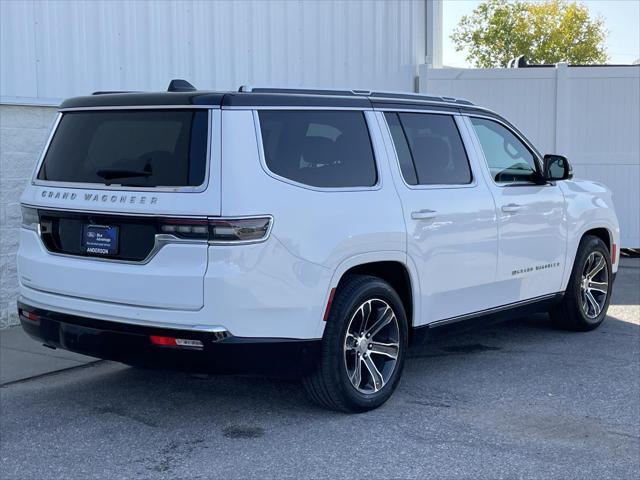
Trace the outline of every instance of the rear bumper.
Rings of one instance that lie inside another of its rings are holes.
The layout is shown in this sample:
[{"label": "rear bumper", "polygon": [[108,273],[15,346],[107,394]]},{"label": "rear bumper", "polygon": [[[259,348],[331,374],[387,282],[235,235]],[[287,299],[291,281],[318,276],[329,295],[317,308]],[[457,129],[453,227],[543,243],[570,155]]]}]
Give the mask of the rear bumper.
[{"label": "rear bumper", "polygon": [[[113,322],[71,315],[35,307],[18,301],[18,312],[22,327],[29,336],[49,347],[59,348],[94,357],[135,365],[222,374],[240,374],[283,377],[301,377],[311,372],[320,357],[321,340],[308,340],[234,337],[224,331],[201,331],[172,329]],[[153,345],[151,335],[201,341],[202,348]]]},{"label": "rear bumper", "polygon": [[265,242],[256,244],[211,246],[180,244],[165,245],[149,263],[135,265],[50,254],[45,248],[35,232],[21,228],[17,260],[20,300],[27,304],[48,310],[108,321],[190,330],[200,326],[221,325],[237,337],[317,340],[322,337],[325,324],[322,320],[330,288],[332,270],[300,259],[292,255],[272,236]]}]

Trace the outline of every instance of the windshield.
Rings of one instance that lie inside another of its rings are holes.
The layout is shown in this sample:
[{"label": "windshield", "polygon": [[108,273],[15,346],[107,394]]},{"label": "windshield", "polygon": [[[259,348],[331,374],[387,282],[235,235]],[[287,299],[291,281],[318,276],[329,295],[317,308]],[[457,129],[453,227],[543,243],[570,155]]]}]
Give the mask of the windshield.
[{"label": "windshield", "polygon": [[204,110],[184,109],[161,110],[126,110],[69,112],[63,114],[38,174],[38,180],[146,187],[171,186],[199,186],[204,183],[206,170],[207,128],[208,111]]}]

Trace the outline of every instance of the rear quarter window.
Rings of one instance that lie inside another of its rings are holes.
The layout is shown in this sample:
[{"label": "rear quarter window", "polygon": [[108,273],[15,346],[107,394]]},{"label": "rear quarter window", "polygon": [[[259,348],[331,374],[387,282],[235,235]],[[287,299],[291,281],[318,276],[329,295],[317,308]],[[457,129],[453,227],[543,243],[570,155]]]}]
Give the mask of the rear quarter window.
[{"label": "rear quarter window", "polygon": [[260,125],[265,159],[268,169],[275,174],[298,183],[315,187],[328,188],[369,187],[377,184],[377,173],[372,146],[364,113],[360,111],[265,111],[259,112]]}]

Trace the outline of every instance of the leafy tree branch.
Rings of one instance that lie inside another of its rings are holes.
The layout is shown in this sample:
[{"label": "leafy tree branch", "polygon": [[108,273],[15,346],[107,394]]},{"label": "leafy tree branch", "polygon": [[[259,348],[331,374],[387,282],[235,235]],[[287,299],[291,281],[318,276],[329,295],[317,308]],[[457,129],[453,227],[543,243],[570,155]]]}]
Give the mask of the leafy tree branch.
[{"label": "leafy tree branch", "polygon": [[510,59],[523,54],[529,63],[548,63],[567,62],[575,64],[605,63],[607,59],[604,43],[607,33],[604,27],[604,21],[601,17],[591,18],[587,7],[574,1],[560,0],[549,0],[545,2],[529,2],[521,0],[487,0],[482,3],[469,15],[463,16],[451,37],[458,51],[468,51],[467,60],[479,68],[504,67]]}]

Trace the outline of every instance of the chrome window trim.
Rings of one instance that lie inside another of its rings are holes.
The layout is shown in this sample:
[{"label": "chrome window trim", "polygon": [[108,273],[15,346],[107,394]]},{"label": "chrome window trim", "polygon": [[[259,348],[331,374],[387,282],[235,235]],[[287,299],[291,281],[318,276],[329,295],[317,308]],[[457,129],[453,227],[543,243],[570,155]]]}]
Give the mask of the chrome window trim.
[{"label": "chrome window trim", "polygon": [[[543,170],[538,152],[530,141],[516,131],[505,122],[495,117],[464,112],[461,116],[469,117],[469,119],[473,117],[480,118],[496,122],[504,127],[523,143],[532,155],[536,164],[539,174]],[[537,186],[541,187],[554,185],[550,183],[540,184],[533,182],[527,181],[504,183],[498,183],[491,173],[489,164],[474,126],[470,120],[469,125],[476,140],[485,161],[485,165],[489,175],[489,177],[495,186],[502,188],[509,187],[516,187]]]},{"label": "chrome window trim", "polygon": [[[266,162],[259,117],[259,112],[262,108],[252,109],[256,138],[260,162],[262,168],[266,174],[278,181],[289,184],[296,187],[319,192],[356,192],[380,190],[382,187],[382,176],[380,171],[378,159],[372,136],[372,124],[366,113],[364,116],[371,145],[377,177],[377,183],[368,187],[317,187],[301,183],[276,174],[269,169]],[[307,111],[320,110],[337,110],[332,108],[301,107],[294,109]],[[356,108],[351,110],[366,111],[366,109]],[[288,108],[278,108],[278,110],[292,110]]]},{"label": "chrome window trim", "polygon": [[[411,190],[438,190],[451,189],[474,188],[478,185],[476,172],[474,171],[469,152],[456,117],[460,117],[460,113],[437,111],[407,110],[389,109],[380,110],[382,119],[386,128],[386,132],[393,148],[395,158],[400,178],[405,186]],[[460,137],[461,142],[464,148],[472,178],[471,182],[464,184],[433,184],[423,185],[419,184],[413,185],[408,184],[403,174],[394,140],[390,130],[389,125],[384,114],[385,112],[398,113],[433,113],[452,116]]]},{"label": "chrome window trim", "polygon": [[126,110],[164,110],[164,106],[141,106],[137,107],[88,107],[65,109],[60,110],[32,176],[31,184],[37,186],[92,190],[127,191],[187,193],[201,193],[207,190],[210,181],[213,139],[213,117],[212,113],[213,107],[189,106],[170,106],[176,109],[205,109],[209,110],[207,117],[207,139],[204,182],[198,186],[180,186],[140,187],[123,186],[116,184],[107,185],[96,183],[51,181],[41,180],[37,178],[53,138],[64,113],[68,112],[83,111]]}]

